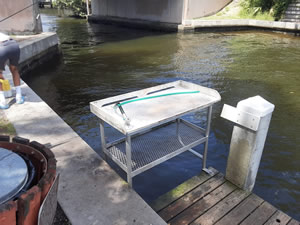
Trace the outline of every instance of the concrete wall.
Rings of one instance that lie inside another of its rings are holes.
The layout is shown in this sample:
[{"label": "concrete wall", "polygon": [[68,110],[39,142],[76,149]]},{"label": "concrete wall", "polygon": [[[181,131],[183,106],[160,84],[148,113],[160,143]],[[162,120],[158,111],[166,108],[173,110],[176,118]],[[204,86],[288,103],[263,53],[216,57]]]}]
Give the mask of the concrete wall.
[{"label": "concrete wall", "polygon": [[183,4],[183,0],[92,0],[92,12],[93,16],[101,16],[116,17],[128,19],[135,19],[142,20],[159,22],[168,23],[176,23],[180,24],[182,21]]},{"label": "concrete wall", "polygon": [[233,0],[186,0],[185,6],[184,19],[189,20],[201,17],[208,16],[214,14],[223,8]]},{"label": "concrete wall", "polygon": [[214,14],[219,11],[233,0],[92,0],[92,14],[89,18],[90,21],[114,21],[120,23],[143,23],[147,25],[147,28],[154,28],[155,24],[150,22],[166,23],[161,27],[168,28],[167,24],[172,24],[177,26],[179,24],[185,24],[185,21]]},{"label": "concrete wall", "polygon": [[[19,64],[19,69],[21,72],[23,74],[33,69],[37,66],[44,63],[53,57],[57,54],[60,54],[58,46],[59,41],[56,33],[49,32],[45,32],[37,35],[34,35],[34,38],[28,39],[22,40],[24,41],[19,41],[20,48],[21,50]],[[18,36],[14,37],[18,42]]]},{"label": "concrete wall", "polygon": [[9,16],[27,7],[28,8],[19,13],[0,23],[0,30],[10,34],[27,34],[38,33],[42,32],[41,20],[40,15],[37,20],[39,12],[38,3],[37,5],[38,0],[0,0],[0,21]]}]

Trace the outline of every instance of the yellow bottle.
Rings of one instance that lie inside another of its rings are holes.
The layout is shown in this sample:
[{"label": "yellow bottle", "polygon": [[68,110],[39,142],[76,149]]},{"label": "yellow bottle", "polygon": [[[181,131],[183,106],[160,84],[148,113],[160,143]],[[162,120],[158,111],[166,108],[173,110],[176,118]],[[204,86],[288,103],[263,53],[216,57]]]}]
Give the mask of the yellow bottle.
[{"label": "yellow bottle", "polygon": [[4,92],[5,97],[7,97],[7,98],[12,96],[12,93],[9,81],[7,80],[0,79],[0,83],[2,83],[2,88]]}]

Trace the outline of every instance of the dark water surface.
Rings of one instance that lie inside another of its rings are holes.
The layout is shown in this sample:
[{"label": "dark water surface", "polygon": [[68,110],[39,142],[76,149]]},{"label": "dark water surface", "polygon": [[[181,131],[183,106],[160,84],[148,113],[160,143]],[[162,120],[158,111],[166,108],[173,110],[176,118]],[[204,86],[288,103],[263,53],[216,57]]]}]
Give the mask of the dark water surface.
[{"label": "dark water surface", "polygon": [[[259,95],[276,105],[274,111],[254,191],[258,195],[267,200],[283,211],[300,220],[300,155],[299,151],[300,119],[300,38],[281,34],[258,32],[200,33],[190,34],[169,34],[123,28],[109,25],[89,24],[84,20],[68,18],[58,18],[47,11],[42,17],[45,30],[57,31],[60,39],[63,56],[53,60],[24,78],[27,83],[96,151],[100,152],[100,136],[97,118],[89,112],[89,102],[100,99],[180,79],[217,89],[222,97],[222,102],[217,104],[214,109],[207,164],[224,173],[232,130],[232,125],[219,117],[223,103],[235,106],[237,102],[251,96]],[[185,153],[133,178],[135,189],[147,202],[151,201],[191,177],[199,173],[201,169],[201,162],[189,153]],[[120,175],[125,177],[123,172],[116,168]]]}]

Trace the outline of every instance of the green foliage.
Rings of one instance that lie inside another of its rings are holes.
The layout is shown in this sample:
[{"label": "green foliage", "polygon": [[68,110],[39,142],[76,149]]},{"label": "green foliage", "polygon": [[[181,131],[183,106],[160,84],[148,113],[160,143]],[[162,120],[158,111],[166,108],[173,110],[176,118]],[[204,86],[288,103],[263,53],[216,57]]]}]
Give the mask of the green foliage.
[{"label": "green foliage", "polygon": [[274,21],[274,19],[273,15],[269,12],[263,12],[258,9],[254,9],[251,11],[243,9],[242,9],[239,14],[239,18],[246,19],[264,20],[270,21]]},{"label": "green foliage", "polygon": [[254,14],[253,15],[260,13],[270,12],[275,19],[275,20],[279,20],[280,19],[287,8],[288,6],[293,0],[244,0],[242,4],[243,8],[250,14]]},{"label": "green foliage", "polygon": [[[0,134],[3,135],[8,135],[12,136],[16,135],[16,132],[14,127],[7,119],[3,118],[5,116],[1,117],[0,126]],[[1,114],[0,112],[0,116],[2,116]]]},{"label": "green foliage", "polygon": [[81,0],[56,0],[56,7],[60,9],[68,9],[72,10],[75,16],[84,17],[86,16],[86,5],[85,1]]}]

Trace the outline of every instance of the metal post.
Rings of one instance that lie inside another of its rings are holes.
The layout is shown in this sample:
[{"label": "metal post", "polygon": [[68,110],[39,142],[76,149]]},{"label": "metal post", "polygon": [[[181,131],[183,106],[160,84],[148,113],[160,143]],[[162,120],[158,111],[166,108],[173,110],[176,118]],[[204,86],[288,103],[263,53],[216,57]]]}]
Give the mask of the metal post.
[{"label": "metal post", "polygon": [[176,134],[178,138],[180,137],[179,134],[179,130],[180,118],[177,118],[176,121]]},{"label": "metal post", "polygon": [[179,133],[180,119],[181,118],[177,118],[176,121],[176,134],[179,142],[180,142],[182,146],[185,146],[183,142],[182,141],[181,137]]},{"label": "metal post", "polygon": [[266,138],[273,110],[275,106],[259,96],[256,96],[251,98],[246,99],[239,102],[236,108],[226,105],[224,105],[221,117],[228,119],[239,126],[234,126],[230,145],[230,149],[226,171],[226,179],[243,189],[251,192],[254,186]]},{"label": "metal post", "polygon": [[106,145],[105,134],[104,125],[104,121],[102,120],[100,120],[100,130],[101,144],[103,156],[105,161],[107,161],[107,152]]},{"label": "metal post", "polygon": [[131,136],[127,134],[126,137],[126,154],[127,170],[127,180],[128,184],[132,187],[133,186],[132,181],[132,168],[131,151]]},{"label": "metal post", "polygon": [[87,16],[90,15],[89,6],[89,0],[86,0],[87,12]]},{"label": "metal post", "polygon": [[210,106],[207,110],[207,125],[205,134],[206,138],[204,149],[203,157],[203,161],[202,168],[204,171],[208,172],[210,171],[207,171],[206,165],[207,155],[208,148],[208,144],[210,129],[211,122],[212,110],[212,106]]},{"label": "metal post", "polygon": [[182,23],[185,23],[183,22],[187,19],[188,15],[189,7],[188,9],[189,5],[189,0],[184,0],[183,7],[182,19]]}]

